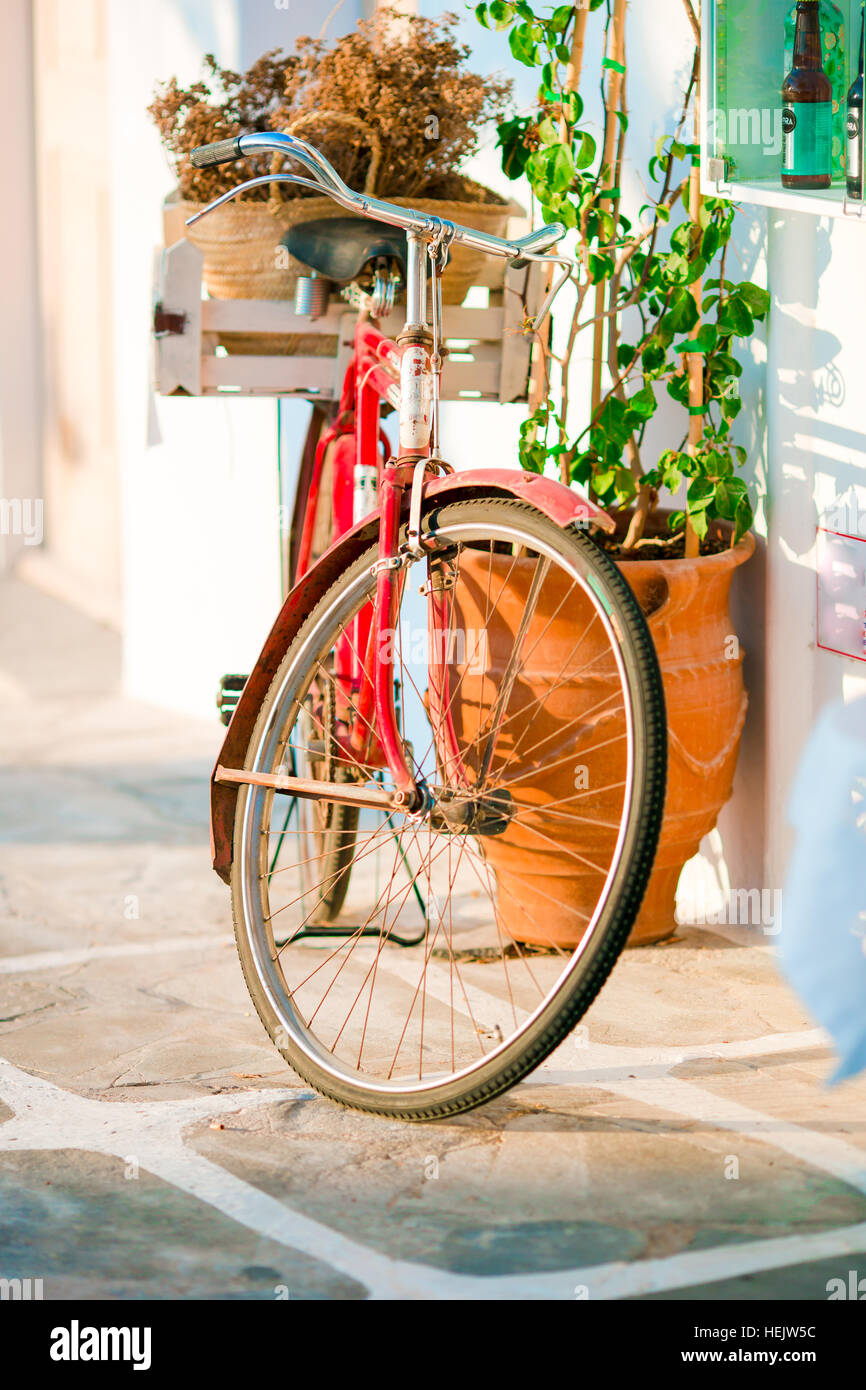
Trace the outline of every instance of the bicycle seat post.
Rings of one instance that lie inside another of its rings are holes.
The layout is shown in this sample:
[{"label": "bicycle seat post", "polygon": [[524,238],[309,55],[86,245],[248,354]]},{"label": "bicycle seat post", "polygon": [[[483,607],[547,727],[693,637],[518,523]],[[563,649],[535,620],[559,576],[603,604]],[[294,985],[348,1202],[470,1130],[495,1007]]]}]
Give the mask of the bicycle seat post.
[{"label": "bicycle seat post", "polygon": [[400,341],[409,341],[411,335],[417,336],[419,341],[423,341],[423,335],[427,333],[426,315],[427,293],[427,263],[428,259],[425,240],[418,232],[406,231],[407,251],[406,321]]},{"label": "bicycle seat post", "polygon": [[399,458],[409,460],[428,454],[432,425],[432,365],[431,360],[432,338],[426,319],[428,258],[425,238],[419,233],[410,230],[406,232],[407,250],[406,322],[397,339],[401,352],[401,400],[399,414]]}]

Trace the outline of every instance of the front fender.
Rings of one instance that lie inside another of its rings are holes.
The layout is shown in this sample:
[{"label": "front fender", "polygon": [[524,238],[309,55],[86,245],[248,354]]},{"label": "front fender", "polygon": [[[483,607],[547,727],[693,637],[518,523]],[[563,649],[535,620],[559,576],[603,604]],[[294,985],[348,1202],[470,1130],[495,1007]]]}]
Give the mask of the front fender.
[{"label": "front fender", "polygon": [[[256,719],[271,682],[302,623],[331,585],[377,538],[380,514],[374,512],[357,524],[325,552],[289,592],[238,701],[215,766],[243,767]],[[481,470],[455,472],[430,481],[425,488],[424,512],[447,501],[468,500],[492,493],[528,501],[561,527],[576,524],[612,532],[616,525],[608,513],[555,480],[511,469]],[[230,882],[233,830],[238,787],[211,780],[211,847],[213,868],[225,882]],[[409,489],[404,496],[404,508],[408,514]]]}]

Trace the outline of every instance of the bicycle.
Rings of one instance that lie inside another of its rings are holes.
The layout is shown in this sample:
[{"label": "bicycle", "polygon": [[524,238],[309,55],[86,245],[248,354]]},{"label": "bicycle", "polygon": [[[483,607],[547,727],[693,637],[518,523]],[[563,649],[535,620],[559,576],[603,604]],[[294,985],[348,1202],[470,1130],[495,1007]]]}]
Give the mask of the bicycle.
[{"label": "bicycle", "polygon": [[[665,795],[666,730],[662,684],[652,642],[637,600],[589,529],[614,526],[604,511],[558,482],[512,469],[455,470],[441,456],[438,411],[442,348],[441,277],[451,245],[462,243],[510,261],[547,260],[562,269],[535,321],[538,328],[573,267],[551,250],[565,233],[557,223],[512,242],[353,192],[314,147],[293,136],[257,133],[198,148],[191,157],[198,167],[266,153],[291,158],[304,172],[272,174],[241,183],[197,215],[275,177],[324,191],[355,217],[299,226],[286,244],[326,279],[349,281],[362,302],[338,419],[319,440],[301,527],[295,581],[257,664],[240,689],[211,785],[214,867],[231,886],[237,944],[246,982],[260,1019],[287,1063],[319,1092],[349,1106],[411,1121],[467,1111],[506,1090],[546,1058],[582,1017],[611,971],[637,913],[652,865]],[[406,297],[406,327],[391,341],[375,323],[402,288]],[[386,405],[397,411],[400,444],[393,455],[379,423]]]}]

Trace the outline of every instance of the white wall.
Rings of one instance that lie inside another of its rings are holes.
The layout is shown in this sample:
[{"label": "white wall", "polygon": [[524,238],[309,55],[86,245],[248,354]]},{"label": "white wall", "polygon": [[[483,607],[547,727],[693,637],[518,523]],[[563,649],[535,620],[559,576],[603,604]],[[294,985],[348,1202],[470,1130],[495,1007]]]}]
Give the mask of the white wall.
[{"label": "white wall", "polygon": [[[204,52],[213,51],[224,66],[243,67],[266,48],[291,45],[301,32],[318,32],[334,5],[327,0],[284,8],[251,0],[150,0],[146,7],[112,0],[110,16],[113,193],[112,268],[118,447],[123,493],[124,617],[125,686],[130,693],[177,709],[212,716],[217,680],[226,671],[248,671],[278,610],[280,599],[280,555],[276,404],[273,400],[157,398],[150,387],[151,270],[154,250],[162,241],[161,203],[175,181],[146,111],[156,82],[175,74],[184,82],[198,76]],[[351,29],[360,10],[353,2],[343,6],[333,23]],[[293,407],[301,442],[307,408]]]},{"label": "white wall", "polygon": [[770,220],[769,245],[773,295],[767,398],[770,535],[767,584],[768,676],[768,802],[770,807],[767,875],[770,886],[780,885],[789,841],[781,814],[804,741],[823,706],[833,699],[866,694],[866,663],[816,647],[815,529],[823,521],[839,527],[838,507],[846,501],[849,530],[866,538],[866,373],[862,342],[866,286],[866,228],[858,222],[773,213]]},{"label": "white wall", "polygon": [[[42,500],[40,407],[41,377],[37,276],[36,188],[33,119],[33,74],[31,8],[29,0],[5,0],[0,9],[0,128],[4,133],[4,176],[6,195],[0,226],[0,264],[3,268],[2,311],[0,318],[0,499],[31,504],[20,514],[35,521],[39,511],[29,509]],[[25,547],[25,535],[13,532],[14,518],[10,513],[10,522],[0,521],[0,571],[9,567]]]}]

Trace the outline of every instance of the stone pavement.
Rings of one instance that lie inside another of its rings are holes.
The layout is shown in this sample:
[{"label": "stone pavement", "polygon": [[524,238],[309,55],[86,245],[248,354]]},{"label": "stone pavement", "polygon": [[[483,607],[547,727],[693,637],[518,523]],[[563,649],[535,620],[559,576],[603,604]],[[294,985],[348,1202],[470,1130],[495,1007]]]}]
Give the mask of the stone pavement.
[{"label": "stone pavement", "polygon": [[315,1095],[283,1066],[249,1004],[231,941],[228,892],[208,867],[207,776],[222,730],[121,698],[117,638],[50,598],[8,580],[0,588],[0,693],[3,701],[0,833],[0,1279],[43,1279],[44,1298],[748,1298],[825,1299],[828,1280],[866,1272],[866,1080],[825,1089],[832,1053],[775,973],[768,940],[731,927],[684,930],[671,945],[626,953],[583,1025],[536,1074],[500,1100],[455,1121],[415,1127],[350,1113]]}]

